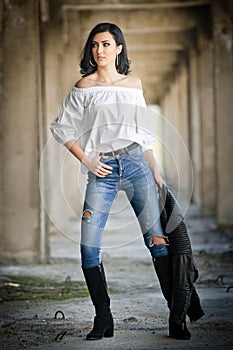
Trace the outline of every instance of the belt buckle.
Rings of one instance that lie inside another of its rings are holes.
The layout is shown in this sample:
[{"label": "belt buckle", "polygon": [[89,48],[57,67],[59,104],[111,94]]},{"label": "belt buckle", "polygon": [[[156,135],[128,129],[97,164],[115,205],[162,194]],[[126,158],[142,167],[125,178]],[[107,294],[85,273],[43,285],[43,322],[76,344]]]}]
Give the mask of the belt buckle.
[{"label": "belt buckle", "polygon": [[121,155],[125,153],[126,151],[126,149],[124,148],[120,148],[122,149],[118,149],[116,152],[116,154],[120,156]]}]

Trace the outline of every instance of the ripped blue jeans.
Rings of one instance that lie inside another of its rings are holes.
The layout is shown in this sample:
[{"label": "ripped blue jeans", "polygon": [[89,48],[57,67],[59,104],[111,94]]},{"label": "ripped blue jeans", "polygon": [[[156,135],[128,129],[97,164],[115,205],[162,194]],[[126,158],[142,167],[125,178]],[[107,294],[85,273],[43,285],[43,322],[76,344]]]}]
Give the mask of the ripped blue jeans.
[{"label": "ripped blue jeans", "polygon": [[104,178],[100,178],[89,172],[83,211],[81,230],[81,253],[82,267],[86,269],[94,267],[101,263],[101,253],[102,237],[106,222],[113,202],[119,190],[125,192],[138,220],[144,240],[146,246],[154,258],[168,255],[168,247],[164,244],[154,244],[152,240],[153,236],[164,237],[159,217],[159,212],[158,197],[153,176],[140,145],[135,148],[119,156],[114,156],[102,157],[101,161],[109,165],[113,168],[112,173],[108,175]]}]

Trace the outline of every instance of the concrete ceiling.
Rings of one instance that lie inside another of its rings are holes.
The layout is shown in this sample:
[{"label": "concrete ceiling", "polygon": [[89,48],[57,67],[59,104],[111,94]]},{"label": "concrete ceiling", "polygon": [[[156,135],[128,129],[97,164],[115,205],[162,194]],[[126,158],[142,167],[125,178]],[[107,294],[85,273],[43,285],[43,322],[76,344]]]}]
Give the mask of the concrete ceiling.
[{"label": "concrete ceiling", "polygon": [[170,80],[174,75],[182,60],[187,63],[188,51],[191,48],[197,49],[197,33],[201,31],[204,35],[209,35],[210,27],[210,19],[211,1],[205,0],[198,0],[194,1],[184,0],[177,1],[173,0],[148,1],[148,2],[141,1],[119,0],[102,1],[86,0],[79,1],[71,0],[49,0],[51,1],[42,0],[42,15],[46,21],[63,20],[63,30],[67,31],[65,38],[68,38],[70,28],[68,24],[70,14],[75,12],[78,17],[79,23],[79,32],[81,33],[80,44],[80,49],[83,45],[90,28],[101,22],[113,22],[119,25],[122,29],[125,35],[128,47],[128,52],[132,65],[131,69],[133,74],[138,76],[142,79],[145,92],[151,103],[158,103],[169,87]]}]

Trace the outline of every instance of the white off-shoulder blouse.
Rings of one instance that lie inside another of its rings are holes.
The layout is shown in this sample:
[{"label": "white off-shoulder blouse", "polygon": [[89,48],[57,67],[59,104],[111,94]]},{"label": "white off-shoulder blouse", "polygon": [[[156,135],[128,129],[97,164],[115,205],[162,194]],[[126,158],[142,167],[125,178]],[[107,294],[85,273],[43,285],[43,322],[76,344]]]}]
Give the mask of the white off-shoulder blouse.
[{"label": "white off-shoulder blouse", "polygon": [[80,88],[74,87],[64,99],[58,118],[53,121],[50,125],[51,132],[56,140],[62,144],[75,139],[84,152],[89,155],[94,156],[101,152],[108,152],[127,146],[133,142],[136,142],[142,146],[143,150],[152,149],[155,142],[155,138],[152,132],[148,128],[149,123],[147,119],[149,115],[142,90],[134,88],[109,86],[94,86],[96,87]]}]

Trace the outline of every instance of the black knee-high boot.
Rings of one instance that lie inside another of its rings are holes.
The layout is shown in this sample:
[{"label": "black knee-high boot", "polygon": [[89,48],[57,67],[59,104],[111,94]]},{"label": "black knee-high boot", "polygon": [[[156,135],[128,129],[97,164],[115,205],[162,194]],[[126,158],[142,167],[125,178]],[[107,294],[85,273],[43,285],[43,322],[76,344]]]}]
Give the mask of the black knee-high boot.
[{"label": "black knee-high boot", "polygon": [[86,340],[98,340],[104,337],[112,337],[114,333],[114,326],[113,319],[110,308],[110,299],[107,292],[107,286],[103,266],[102,264],[95,267],[87,269],[83,269],[83,271],[88,289],[94,306],[95,307],[96,315],[94,319],[94,326],[91,332],[86,336]]}]

